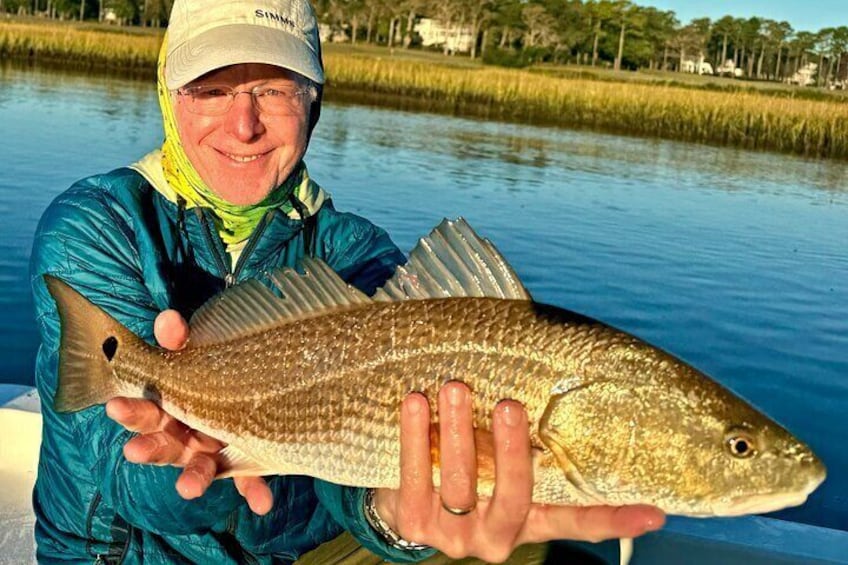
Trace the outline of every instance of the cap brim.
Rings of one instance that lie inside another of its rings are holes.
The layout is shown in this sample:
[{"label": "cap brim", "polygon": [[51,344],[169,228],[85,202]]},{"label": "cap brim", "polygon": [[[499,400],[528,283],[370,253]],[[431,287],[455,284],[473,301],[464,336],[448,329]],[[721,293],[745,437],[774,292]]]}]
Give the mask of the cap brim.
[{"label": "cap brim", "polygon": [[230,65],[245,63],[264,63],[288,69],[306,77],[319,84],[324,84],[324,76],[319,59],[319,54],[310,49],[306,42],[281,30],[246,24],[233,24],[212,29],[178,46],[167,55],[165,70],[166,87],[170,90],[176,90],[208,72]]}]

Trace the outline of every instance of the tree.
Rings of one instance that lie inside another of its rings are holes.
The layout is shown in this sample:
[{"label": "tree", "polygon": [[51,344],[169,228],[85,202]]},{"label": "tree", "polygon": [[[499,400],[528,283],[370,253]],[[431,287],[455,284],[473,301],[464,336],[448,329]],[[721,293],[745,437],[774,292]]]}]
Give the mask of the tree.
[{"label": "tree", "polygon": [[348,20],[350,24],[350,33],[351,43],[355,45],[357,41],[360,24],[365,16],[365,2],[362,0],[348,0],[346,10]]},{"label": "tree", "polygon": [[610,0],[590,0],[586,5],[586,12],[589,16],[593,30],[592,62],[591,65],[596,66],[599,56],[599,42],[604,34],[603,28],[605,24],[613,19],[615,15],[615,4]]},{"label": "tree", "polygon": [[555,46],[557,39],[557,35],[555,31],[556,25],[556,21],[545,9],[541,4],[527,4],[522,11],[522,19],[528,29],[524,39],[524,48],[542,47],[542,48]]},{"label": "tree", "polygon": [[789,43],[789,54],[794,57],[793,73],[797,72],[802,67],[807,64],[809,55],[813,50],[817,40],[816,34],[806,31],[802,31],[795,34],[795,37]]},{"label": "tree", "polygon": [[848,27],[844,26],[840,26],[832,29],[830,44],[829,61],[826,84],[830,84],[832,77],[836,77],[835,81],[841,79],[837,75],[839,68],[839,64],[844,54],[848,52]]},{"label": "tree", "polygon": [[845,55],[848,54],[848,26],[840,26],[833,31],[833,62],[832,66],[837,80],[845,80],[846,78],[845,74],[840,72],[842,60]]},{"label": "tree", "polygon": [[614,6],[614,19],[619,29],[619,36],[617,54],[614,61],[614,70],[621,70],[626,32],[628,25],[638,25],[640,18],[637,7],[632,4],[629,0],[616,0]]},{"label": "tree", "polygon": [[675,39],[675,43],[679,52],[679,63],[678,72],[683,72],[685,61],[689,60],[688,57],[698,56],[699,64],[704,61],[707,42],[710,35],[711,23],[709,18],[693,19],[689,24],[680,29]]},{"label": "tree", "polygon": [[520,38],[521,32],[524,28],[524,24],[521,15],[521,11],[524,5],[520,0],[500,0],[494,5],[491,20],[492,27],[499,32],[498,49],[509,49],[515,47],[517,42]]},{"label": "tree", "polygon": [[775,79],[780,80],[784,75],[782,67],[783,55],[784,47],[794,31],[791,25],[785,21],[778,22],[767,19],[764,30],[770,50],[774,50],[776,55],[776,59],[773,73],[768,73]]},{"label": "tree", "polygon": [[728,56],[728,41],[732,38],[738,35],[738,20],[728,15],[717,20],[713,26],[713,34],[721,37],[721,49],[720,54],[717,58],[717,64],[723,66],[727,60]]},{"label": "tree", "polygon": [[644,40],[650,45],[652,55],[648,63],[651,68],[661,68],[667,71],[668,65],[669,51],[671,47],[676,30],[679,26],[679,22],[673,11],[661,11],[651,7],[641,9],[644,20],[643,33]]},{"label": "tree", "polygon": [[584,4],[579,0],[538,0],[555,21],[554,31],[557,37],[552,56],[554,62],[561,62],[566,61],[573,55],[581,56],[580,47],[588,41],[591,31],[584,26],[585,16]]},{"label": "tree", "polygon": [[822,28],[816,35],[816,40],[813,49],[819,58],[816,85],[821,86],[826,83],[827,76],[827,72],[823,73],[824,69],[824,63],[825,57],[831,53],[834,28]]},{"label": "tree", "polygon": [[494,0],[465,0],[465,9],[467,13],[467,19],[471,22],[472,38],[472,42],[470,54],[470,58],[476,58],[477,52],[477,47],[481,33],[485,25],[491,20],[495,4]]},{"label": "tree", "polygon": [[762,19],[755,17],[742,21],[741,30],[742,54],[740,66],[746,61],[747,73],[748,78],[754,76],[754,68],[757,46],[762,42],[761,33],[761,27]]}]

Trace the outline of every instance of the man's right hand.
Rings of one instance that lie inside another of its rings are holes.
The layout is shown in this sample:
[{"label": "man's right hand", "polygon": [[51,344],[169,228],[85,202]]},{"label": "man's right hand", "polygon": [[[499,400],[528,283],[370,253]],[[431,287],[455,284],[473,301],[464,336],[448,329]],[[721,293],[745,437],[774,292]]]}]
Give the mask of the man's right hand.
[{"label": "man's right hand", "polygon": [[[177,492],[186,500],[200,497],[213,481],[218,472],[218,461],[216,454],[224,447],[223,443],[187,426],[173,417],[149,400],[115,397],[106,404],[106,414],[129,430],[138,433],[124,447],[124,455],[128,461],[141,464],[170,465],[184,468],[176,483]],[[166,310],[158,315],[154,323],[154,334],[158,343],[166,349],[175,350],[182,349],[188,341],[189,327],[183,317],[174,310]],[[260,515],[266,514],[272,508],[273,496],[265,480],[260,477],[237,477],[233,480],[238,491],[246,500],[252,511]]]}]

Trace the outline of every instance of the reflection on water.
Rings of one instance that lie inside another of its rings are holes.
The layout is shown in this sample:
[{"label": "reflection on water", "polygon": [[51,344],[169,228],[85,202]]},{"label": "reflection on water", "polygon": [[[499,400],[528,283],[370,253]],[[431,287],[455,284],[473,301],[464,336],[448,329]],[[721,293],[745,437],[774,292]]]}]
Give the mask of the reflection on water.
[{"label": "reflection on water", "polygon": [[[625,178],[663,180],[685,189],[693,172],[704,177],[713,189],[735,191],[755,190],[777,195],[800,189],[799,194],[809,194],[810,188],[842,193],[848,191],[848,168],[844,163],[730,149],[670,142],[662,140],[612,136],[550,128],[532,127],[506,123],[440,118],[432,115],[396,112],[390,112],[386,119],[391,120],[398,114],[406,116],[402,128],[370,123],[360,126],[376,133],[368,138],[377,146],[396,151],[405,151],[449,153],[454,160],[493,161],[532,167],[562,167],[590,173],[609,174],[612,166],[617,167],[616,174]],[[334,142],[343,143],[349,136],[349,127],[356,127],[346,119],[332,124],[328,135]]]},{"label": "reflection on water", "polygon": [[[690,361],[746,397],[810,443],[830,468],[829,479],[804,508],[784,512],[780,516],[848,529],[848,453],[841,446],[848,442],[848,430],[843,421],[848,395],[848,219],[848,164],[779,155],[408,112],[327,104],[308,155],[311,174],[332,193],[338,207],[365,215],[387,228],[405,251],[443,217],[463,216],[501,248],[537,300],[567,307],[618,325]],[[154,90],[149,82],[50,74],[0,67],[0,116],[4,172],[0,177],[0,252],[2,359],[1,381],[28,382],[36,340],[25,268],[36,220],[49,201],[75,179],[130,163],[161,142],[161,128]]]}]

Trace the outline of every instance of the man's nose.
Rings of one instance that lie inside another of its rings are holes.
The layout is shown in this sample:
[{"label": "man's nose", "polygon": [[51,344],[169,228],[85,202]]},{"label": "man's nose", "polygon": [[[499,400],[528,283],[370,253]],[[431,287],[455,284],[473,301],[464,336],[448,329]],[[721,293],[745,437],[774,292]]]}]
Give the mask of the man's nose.
[{"label": "man's nose", "polygon": [[255,105],[252,93],[245,91],[235,93],[232,104],[225,117],[225,127],[227,132],[243,142],[247,142],[264,132],[264,126],[261,121],[259,112]]}]

